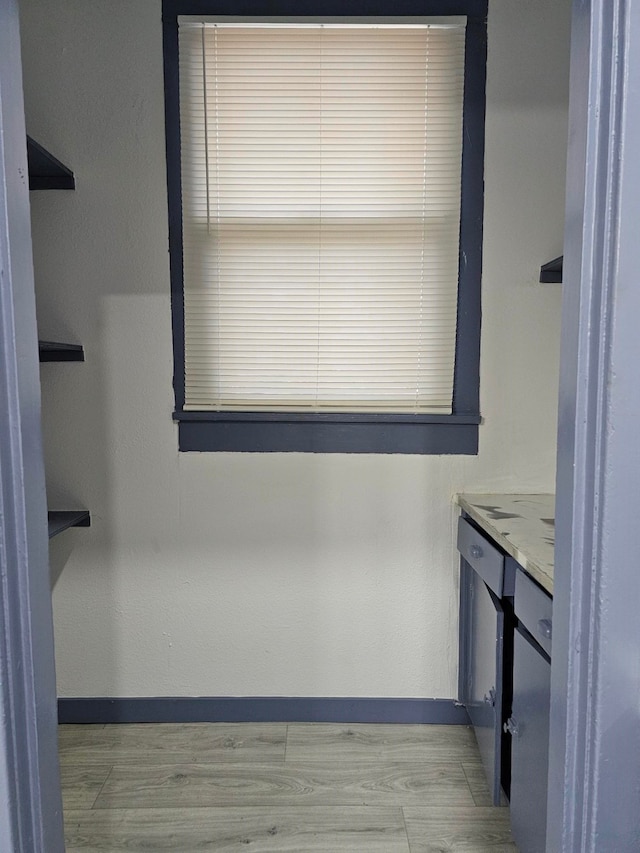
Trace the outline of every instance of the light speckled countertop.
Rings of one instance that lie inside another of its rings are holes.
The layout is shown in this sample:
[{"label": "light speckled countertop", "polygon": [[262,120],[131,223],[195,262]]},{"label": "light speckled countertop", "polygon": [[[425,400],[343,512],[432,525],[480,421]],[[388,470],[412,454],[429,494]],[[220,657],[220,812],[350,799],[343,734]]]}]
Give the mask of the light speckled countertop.
[{"label": "light speckled countertop", "polygon": [[455,497],[458,504],[499,546],[516,560],[544,589],[553,595],[555,527],[555,494],[460,494]]}]

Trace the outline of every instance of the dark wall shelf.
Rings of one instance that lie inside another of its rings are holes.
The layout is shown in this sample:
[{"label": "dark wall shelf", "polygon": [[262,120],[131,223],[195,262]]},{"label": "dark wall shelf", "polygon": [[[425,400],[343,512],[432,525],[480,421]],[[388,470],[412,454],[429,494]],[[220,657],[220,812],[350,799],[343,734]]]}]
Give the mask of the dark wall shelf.
[{"label": "dark wall shelf", "polygon": [[48,534],[50,539],[67,529],[71,527],[90,527],[90,513],[86,510],[68,510],[66,511],[48,511]]},{"label": "dark wall shelf", "polygon": [[39,362],[84,362],[84,351],[82,345],[76,344],[71,344],[47,341],[39,341]]},{"label": "dark wall shelf", "polygon": [[[56,189],[75,190],[75,180],[73,172],[27,135],[27,153],[30,190],[49,190]],[[48,510],[48,534],[49,540],[71,527],[89,527],[91,523],[89,510]],[[83,362],[85,357],[82,345],[39,340],[39,362]]]},{"label": "dark wall shelf", "polygon": [[49,190],[54,189],[75,190],[75,180],[73,172],[34,140],[27,136],[27,153],[30,190]]},{"label": "dark wall shelf", "polygon": [[562,283],[563,267],[563,256],[561,256],[541,266],[540,273],[540,277],[539,281],[542,283]]}]

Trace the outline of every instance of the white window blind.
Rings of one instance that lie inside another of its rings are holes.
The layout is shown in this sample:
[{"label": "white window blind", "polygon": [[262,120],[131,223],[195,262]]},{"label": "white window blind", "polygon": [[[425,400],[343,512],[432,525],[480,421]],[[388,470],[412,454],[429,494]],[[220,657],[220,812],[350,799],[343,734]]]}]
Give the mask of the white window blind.
[{"label": "white window blind", "polygon": [[180,25],[179,57],[180,69],[185,335],[185,410],[436,413],[451,413],[456,332],[465,30],[464,25],[248,25],[187,22]]}]

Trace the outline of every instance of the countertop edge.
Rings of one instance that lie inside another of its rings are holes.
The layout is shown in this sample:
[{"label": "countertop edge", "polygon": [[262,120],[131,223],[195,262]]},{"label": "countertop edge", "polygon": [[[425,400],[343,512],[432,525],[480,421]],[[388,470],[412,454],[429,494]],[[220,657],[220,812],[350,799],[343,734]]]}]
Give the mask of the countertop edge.
[{"label": "countertop edge", "polygon": [[467,500],[463,494],[455,494],[455,501],[474,521],[482,529],[508,554],[545,590],[553,596],[553,579],[529,556],[503,535],[497,527],[488,519],[479,513],[472,503]]}]

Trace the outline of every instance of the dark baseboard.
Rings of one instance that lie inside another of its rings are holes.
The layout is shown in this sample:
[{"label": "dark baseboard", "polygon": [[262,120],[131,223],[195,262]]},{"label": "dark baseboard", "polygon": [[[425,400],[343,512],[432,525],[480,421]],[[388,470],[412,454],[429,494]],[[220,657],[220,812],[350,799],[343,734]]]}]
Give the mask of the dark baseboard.
[{"label": "dark baseboard", "polygon": [[98,723],[207,722],[287,722],[438,724],[469,725],[469,719],[465,708],[450,699],[258,697],[143,697],[139,698],[62,698],[58,700],[59,722],[79,724]]}]

